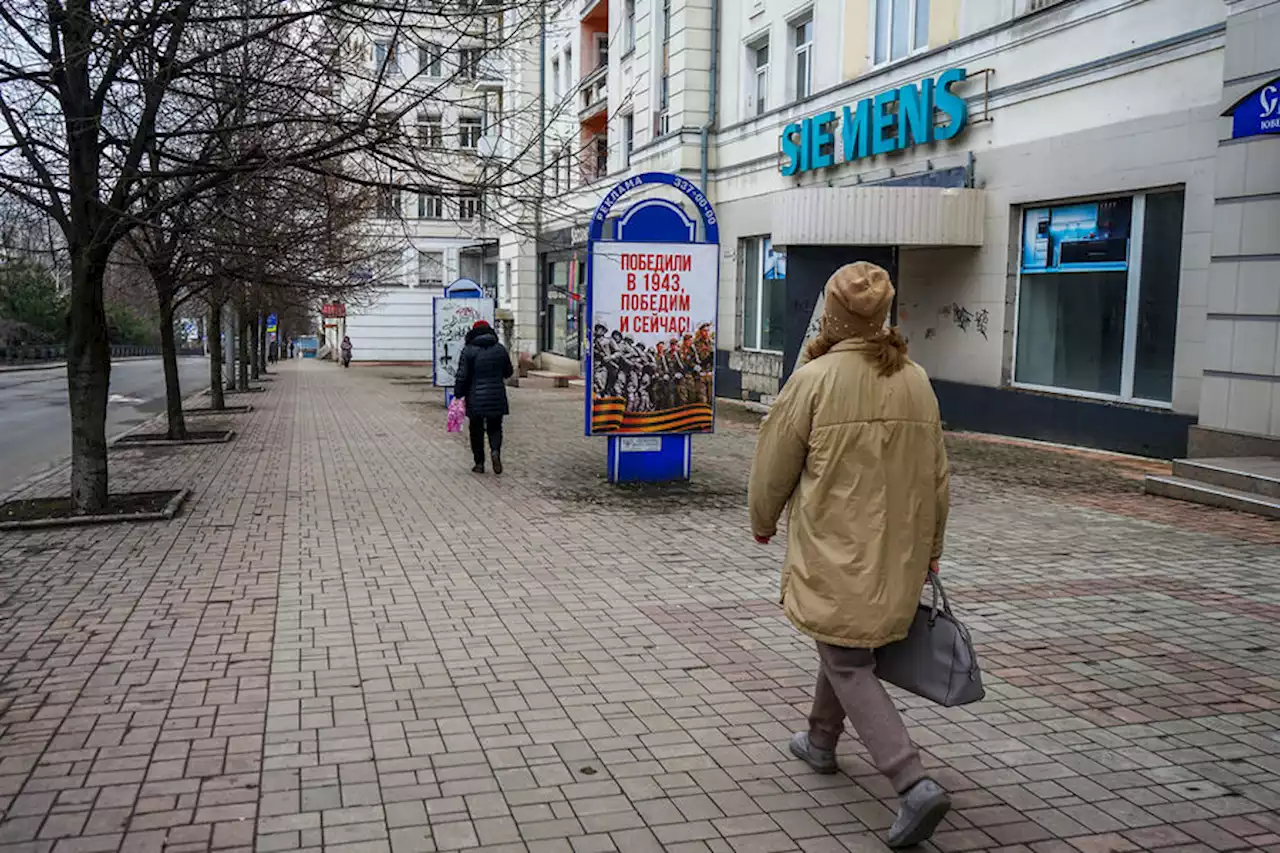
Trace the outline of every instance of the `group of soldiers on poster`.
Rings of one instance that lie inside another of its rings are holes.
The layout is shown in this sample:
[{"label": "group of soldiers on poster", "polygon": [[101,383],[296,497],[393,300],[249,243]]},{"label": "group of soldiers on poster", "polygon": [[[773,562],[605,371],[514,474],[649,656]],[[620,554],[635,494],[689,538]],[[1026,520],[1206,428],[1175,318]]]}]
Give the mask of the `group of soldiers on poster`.
[{"label": "group of soldiers on poster", "polygon": [[714,398],[715,342],[712,323],[704,323],[693,333],[648,345],[616,330],[610,331],[604,323],[594,326],[593,343],[593,393],[596,398],[620,398],[626,401],[626,410],[630,412],[660,412],[697,404],[709,404]]}]

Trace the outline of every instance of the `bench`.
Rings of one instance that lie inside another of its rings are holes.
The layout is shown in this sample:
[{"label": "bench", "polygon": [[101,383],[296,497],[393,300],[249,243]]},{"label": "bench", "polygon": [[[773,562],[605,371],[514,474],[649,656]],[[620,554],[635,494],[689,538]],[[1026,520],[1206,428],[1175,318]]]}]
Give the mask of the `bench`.
[{"label": "bench", "polygon": [[555,388],[568,388],[570,381],[576,377],[566,374],[562,374],[551,371],[539,370],[531,370],[528,374],[532,378],[551,380]]}]

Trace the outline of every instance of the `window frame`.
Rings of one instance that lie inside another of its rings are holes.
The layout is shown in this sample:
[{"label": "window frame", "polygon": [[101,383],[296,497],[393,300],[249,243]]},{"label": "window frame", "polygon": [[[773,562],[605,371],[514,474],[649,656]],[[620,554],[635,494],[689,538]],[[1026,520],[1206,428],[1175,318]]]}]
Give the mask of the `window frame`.
[{"label": "window frame", "polygon": [[[392,76],[400,73],[400,61],[398,47],[394,38],[374,38],[373,43],[373,53],[372,57],[375,74],[382,76]],[[378,56],[380,50],[384,50],[385,54],[380,62]]]},{"label": "window frame", "polygon": [[[1053,201],[1021,203],[1015,206],[1019,228],[1015,249],[1017,253],[1014,301],[1012,315],[1012,338],[1009,387],[1059,396],[1119,403],[1153,409],[1172,410],[1173,402],[1134,396],[1138,338],[1147,196],[1172,189],[1165,187]],[[1125,198],[1132,200],[1126,275],[1125,316],[1122,344],[1120,394],[1114,394],[1020,381],[1017,377],[1018,351],[1020,344],[1020,308],[1023,297],[1023,278],[1034,277],[1035,273],[1024,273],[1022,260],[1026,239],[1026,215],[1030,210],[1047,207],[1053,208],[1074,203],[1086,204]],[[1182,233],[1178,234],[1181,242],[1185,237],[1185,212]],[[1177,330],[1175,326],[1175,358],[1176,362]],[[1175,371],[1174,385],[1179,379]]]},{"label": "window frame", "polygon": [[[912,57],[929,49],[927,20],[932,10],[931,0],[909,0],[907,52],[903,56],[893,57],[894,0],[871,0],[869,7],[869,22],[868,31],[870,42],[869,59],[871,68],[879,68],[908,60]],[[877,21],[880,4],[888,4],[888,27],[885,59],[877,60],[879,37]],[[925,44],[917,44],[918,27],[920,6],[922,2],[928,6],[925,13],[926,19]]]},{"label": "window frame", "polygon": [[634,136],[635,120],[634,113],[627,113],[622,116],[623,158],[622,169],[630,169],[634,150]]},{"label": "window frame", "polygon": [[[440,289],[444,288],[445,268],[445,252],[435,250],[418,250],[418,261],[416,281],[416,287],[427,289]],[[440,277],[435,284],[431,284],[432,279],[423,279],[424,261],[428,256],[437,256],[439,263],[438,269]]]},{"label": "window frame", "polygon": [[[772,55],[770,38],[767,33],[747,42],[748,90],[748,102],[747,119],[756,118],[768,110],[769,83],[771,78]],[[762,65],[758,58],[763,50],[767,57]]]},{"label": "window frame", "polygon": [[444,48],[442,44],[435,42],[428,41],[418,44],[419,74],[431,78],[443,78],[443,66]]},{"label": "window frame", "polygon": [[419,112],[417,119],[417,133],[419,145],[427,149],[440,149],[444,147],[444,139],[443,118],[439,113]]},{"label": "window frame", "polygon": [[[811,97],[814,93],[814,67],[813,62],[815,21],[813,9],[809,10],[788,20],[788,31],[790,35],[792,87],[792,100],[798,102]],[[806,72],[803,79],[804,84],[803,93],[801,87],[800,64],[803,57]],[[800,41],[801,30],[808,26],[808,40],[803,42]]]},{"label": "window frame", "polygon": [[477,191],[464,191],[458,193],[458,222],[472,222],[483,219],[484,213],[483,194]]},{"label": "window frame", "polygon": [[[772,235],[757,235],[742,238],[743,244],[750,242],[755,243],[758,249],[754,275],[754,284],[757,309],[756,313],[755,346],[748,345],[748,331],[746,325],[745,307],[748,287],[754,286],[746,277],[748,271],[743,268],[742,313],[742,337],[740,349],[745,352],[783,356],[785,351],[768,348],[761,345],[763,337],[765,294],[765,281],[764,274],[769,251],[772,247]],[[742,248],[742,255],[746,255],[745,244]]]},{"label": "window frame", "polygon": [[624,0],[623,27],[623,49],[622,56],[627,56],[635,50],[636,42],[636,0]]},{"label": "window frame", "polygon": [[[484,137],[485,124],[483,116],[463,115],[459,117],[458,130],[458,145],[460,150],[467,151],[476,151],[480,140]],[[470,138],[474,134],[474,139]]]},{"label": "window frame", "polygon": [[436,221],[444,219],[444,197],[440,187],[427,187],[426,191],[418,193],[418,218],[424,220],[431,220]]}]

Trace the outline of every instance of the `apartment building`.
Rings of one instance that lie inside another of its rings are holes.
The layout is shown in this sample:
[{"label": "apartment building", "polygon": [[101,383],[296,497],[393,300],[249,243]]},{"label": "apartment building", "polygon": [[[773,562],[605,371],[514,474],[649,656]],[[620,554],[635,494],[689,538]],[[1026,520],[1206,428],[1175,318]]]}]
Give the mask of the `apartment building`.
[{"label": "apartment building", "polygon": [[909,337],[912,355],[931,372],[950,425],[1161,455],[1180,455],[1192,426],[1200,437],[1280,436],[1280,140],[1276,91],[1280,70],[1280,0],[579,0],[548,4],[561,31],[544,67],[554,99],[564,99],[563,138],[578,147],[577,166],[549,185],[536,243],[536,270],[526,268],[515,297],[523,307],[515,323],[522,347],[552,365],[573,365],[583,357],[585,222],[602,193],[630,172],[671,170],[705,186],[718,211],[722,245],[718,393],[768,401],[790,373],[819,306],[822,285],[834,268],[856,259],[872,260],[891,270],[899,291],[893,317]]},{"label": "apartment building", "polygon": [[427,363],[432,359],[433,301],[454,280],[470,277],[498,295],[500,233],[492,214],[491,176],[504,154],[502,121],[509,93],[520,83],[518,49],[531,35],[519,30],[524,21],[498,3],[425,4],[394,17],[382,28],[370,27],[351,35],[350,45],[363,57],[362,72],[345,81],[350,86],[376,87],[381,104],[378,119],[387,129],[387,152],[376,168],[380,182],[374,216],[368,223],[367,236],[375,256],[355,274],[371,282],[368,292],[347,307],[345,319],[326,322],[326,338],[334,345],[345,334],[353,338],[355,360],[388,363]]}]

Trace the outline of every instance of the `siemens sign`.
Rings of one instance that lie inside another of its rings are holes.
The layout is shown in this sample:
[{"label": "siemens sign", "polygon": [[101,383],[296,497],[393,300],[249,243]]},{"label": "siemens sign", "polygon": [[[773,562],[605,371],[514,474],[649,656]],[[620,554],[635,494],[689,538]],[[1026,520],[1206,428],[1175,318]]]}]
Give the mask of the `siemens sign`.
[{"label": "siemens sign", "polygon": [[952,92],[952,87],[966,79],[966,70],[957,68],[916,84],[910,84],[863,99],[854,106],[843,106],[841,115],[831,111],[788,125],[783,132],[781,144],[785,161],[780,172],[788,176],[834,165],[837,120],[843,151],[843,161],[848,162],[932,142],[952,139],[960,133],[969,118],[966,100]]}]

